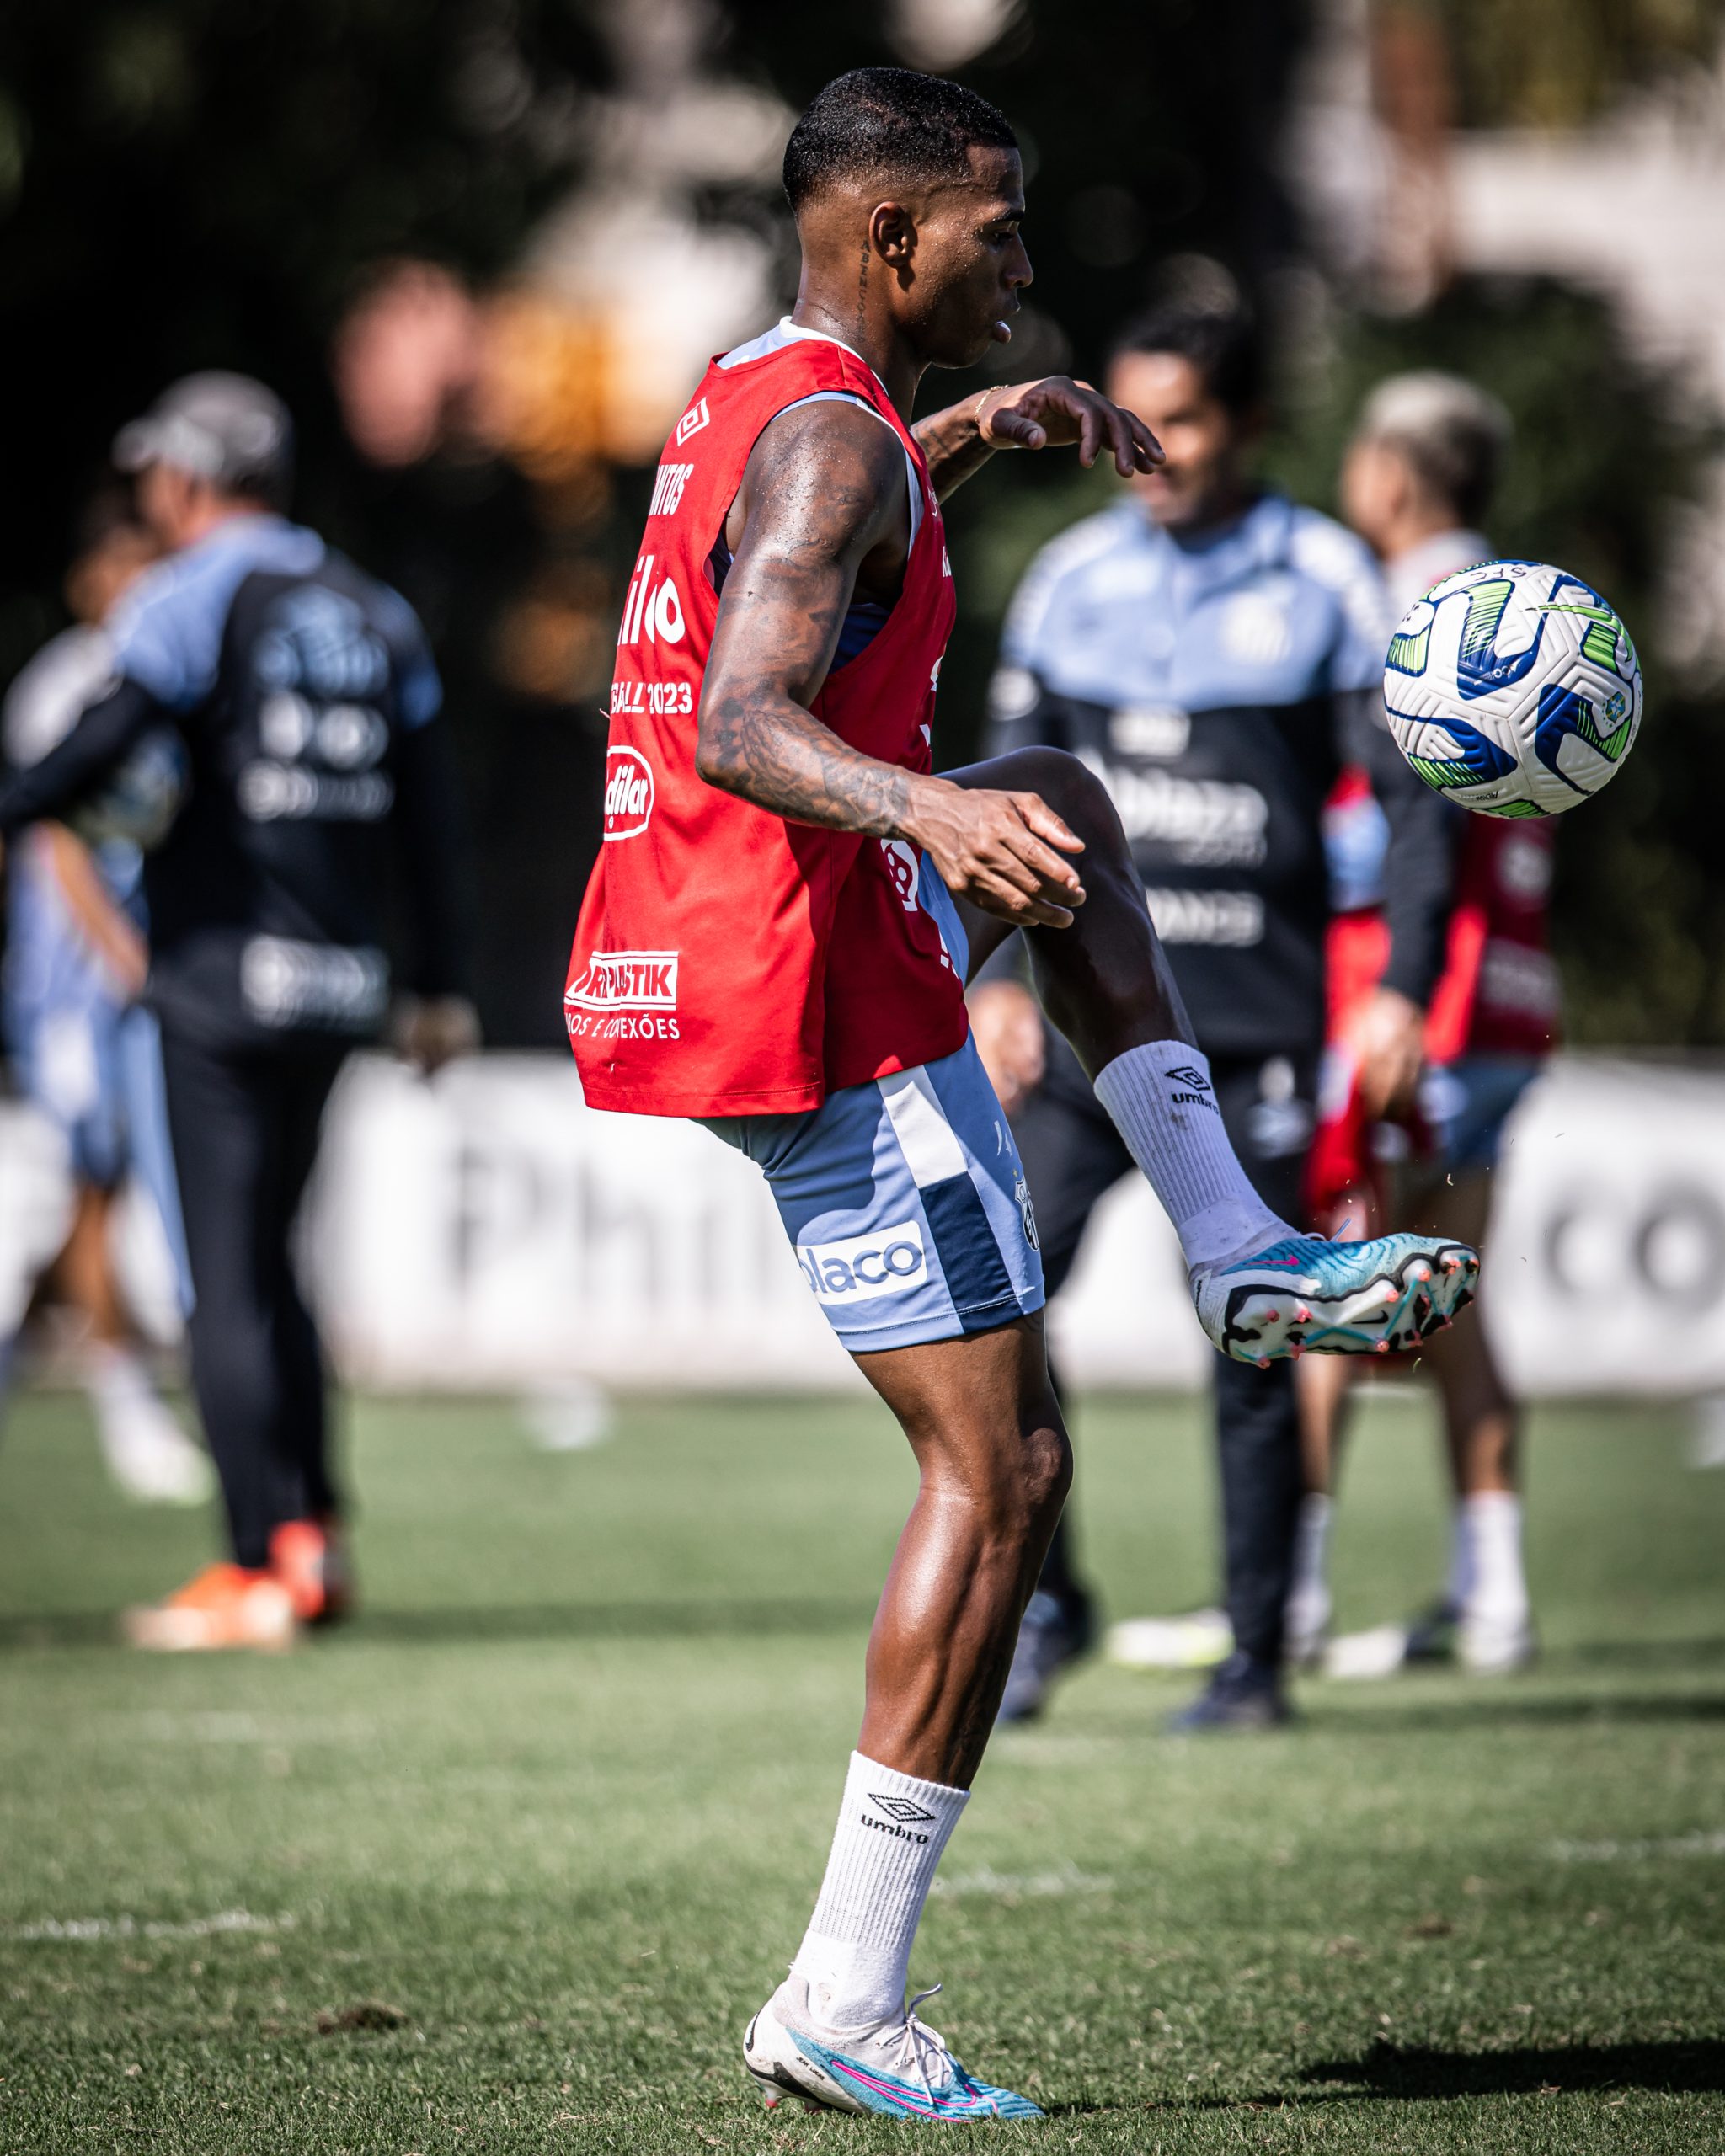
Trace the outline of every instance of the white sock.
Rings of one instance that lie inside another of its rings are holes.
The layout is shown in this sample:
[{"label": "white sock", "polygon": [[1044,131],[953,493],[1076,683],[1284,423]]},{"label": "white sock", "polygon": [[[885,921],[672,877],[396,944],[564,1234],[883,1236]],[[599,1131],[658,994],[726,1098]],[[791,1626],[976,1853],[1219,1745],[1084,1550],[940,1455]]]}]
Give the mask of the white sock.
[{"label": "white sock", "polygon": [[1260,1200],[1244,1173],[1223,1126],[1206,1058],[1188,1043],[1170,1040],[1131,1049],[1107,1065],[1094,1081],[1094,1091],[1176,1227],[1189,1271],[1247,1256],[1295,1232]]},{"label": "white sock", "polygon": [[1475,1576],[1474,1541],[1466,1499],[1458,1500],[1453,1511],[1450,1559],[1444,1598],[1450,1609],[1458,1613],[1466,1608],[1472,1593]]},{"label": "white sock", "polygon": [[1471,1615],[1486,1617],[1494,1623],[1515,1624],[1525,1620],[1530,1606],[1522,1555],[1523,1507],[1519,1495],[1506,1492],[1488,1492],[1462,1498],[1456,1513],[1457,1544],[1466,1544],[1466,1554],[1459,1566],[1452,1566],[1451,1593],[1455,1593],[1457,1570],[1461,1571],[1462,1590],[1456,1604]]},{"label": "white sock", "polygon": [[1327,1540],[1332,1516],[1332,1500],[1326,1493],[1309,1492],[1302,1499],[1297,1518],[1290,1599],[1303,1595],[1327,1597]]},{"label": "white sock", "polygon": [[123,1412],[146,1396],[154,1399],[154,1389],[142,1358],[129,1347],[115,1342],[96,1342],[88,1348],[85,1378],[86,1390],[98,1408]]},{"label": "white sock", "polygon": [[825,2025],[836,2029],[872,2028],[902,2015],[911,1947],[926,1898],[946,1843],[968,1799],[968,1792],[911,1777],[853,1752],[829,1861],[815,1910],[793,1967],[811,1986],[812,2003]]}]

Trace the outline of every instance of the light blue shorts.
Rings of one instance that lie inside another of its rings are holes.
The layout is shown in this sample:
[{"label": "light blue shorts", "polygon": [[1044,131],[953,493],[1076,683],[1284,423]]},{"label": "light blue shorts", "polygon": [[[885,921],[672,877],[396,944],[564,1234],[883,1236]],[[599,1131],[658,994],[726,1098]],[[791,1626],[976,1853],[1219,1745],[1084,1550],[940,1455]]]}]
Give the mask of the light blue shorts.
[{"label": "light blue shorts", "polygon": [[1418,1097],[1420,1110],[1437,1140],[1436,1164],[1454,1175],[1487,1171],[1496,1166],[1506,1123],[1522,1097],[1545,1067],[1542,1059],[1522,1054],[1467,1054],[1448,1064],[1429,1066],[1421,1075]]},{"label": "light blue shorts", "polygon": [[844,1348],[858,1354],[978,1333],[1042,1308],[1045,1298],[1033,1214],[1017,1148],[973,1043],[969,1041],[939,1062],[830,1094],[820,1108],[798,1114],[709,1119],[706,1127],[743,1152],[765,1172],[804,1275]]}]

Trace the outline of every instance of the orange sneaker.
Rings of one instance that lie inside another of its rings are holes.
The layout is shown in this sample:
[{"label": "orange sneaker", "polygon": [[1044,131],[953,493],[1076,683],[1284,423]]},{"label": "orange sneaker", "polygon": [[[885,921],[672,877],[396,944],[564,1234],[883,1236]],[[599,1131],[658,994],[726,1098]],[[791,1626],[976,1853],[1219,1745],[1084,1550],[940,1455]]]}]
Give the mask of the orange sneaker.
[{"label": "orange sneaker", "polygon": [[344,1538],[336,1521],[309,1519],[286,1521],[274,1529],[270,1544],[270,1572],[288,1593],[296,1618],[302,1624],[323,1625],[340,1620],[351,1612],[352,1582]]},{"label": "orange sneaker", "polygon": [[248,1570],[229,1562],[211,1565],[164,1603],[128,1609],[122,1620],[125,1636],[134,1646],[158,1652],[189,1652],[238,1648],[276,1651],[291,1646],[296,1630],[292,1600],[280,1582],[266,1572]]}]

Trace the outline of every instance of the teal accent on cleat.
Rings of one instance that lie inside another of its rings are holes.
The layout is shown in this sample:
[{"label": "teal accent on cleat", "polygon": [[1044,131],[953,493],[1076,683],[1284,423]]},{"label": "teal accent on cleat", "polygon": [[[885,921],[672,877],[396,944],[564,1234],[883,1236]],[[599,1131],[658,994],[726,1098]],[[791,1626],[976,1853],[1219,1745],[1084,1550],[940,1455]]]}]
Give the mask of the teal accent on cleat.
[{"label": "teal accent on cleat", "polygon": [[1242,1260],[1194,1272],[1192,1284],[1196,1314],[1214,1345],[1232,1359],[1263,1365],[1303,1352],[1388,1354],[1405,1351],[1446,1326],[1473,1298],[1478,1280],[1478,1253],[1465,1244],[1404,1233],[1359,1242],[1335,1242],[1316,1237],[1290,1236]]},{"label": "teal accent on cleat", "polygon": [[1043,2112],[1025,2097],[975,2079],[953,2057],[943,2039],[918,2019],[915,2009],[940,1987],[916,1994],[902,2016],[875,2028],[852,2031],[823,2028],[812,2015],[807,1982],[793,1972],[749,2025],[743,2047],[746,2069],[772,2100],[793,2094],[812,2105],[863,2116],[880,2116],[938,2122],[1042,2117]]}]

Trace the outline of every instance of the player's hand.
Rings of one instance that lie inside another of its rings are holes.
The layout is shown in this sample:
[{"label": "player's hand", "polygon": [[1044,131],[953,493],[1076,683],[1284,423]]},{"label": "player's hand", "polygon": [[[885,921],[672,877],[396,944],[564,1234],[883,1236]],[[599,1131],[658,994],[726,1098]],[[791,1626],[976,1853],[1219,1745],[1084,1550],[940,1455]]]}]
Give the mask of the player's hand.
[{"label": "player's hand", "polygon": [[1045,1070],[1046,1035],[1040,1008],[1029,991],[1016,981],[998,980],[977,983],[967,995],[972,1038],[1003,1110],[1010,1118],[1016,1114],[1028,1096],[1041,1083]]},{"label": "player's hand", "polygon": [[472,1003],[461,996],[407,999],[398,1009],[392,1033],[396,1052],[427,1077],[453,1059],[475,1053],[481,1043],[481,1030],[478,1015]]},{"label": "player's hand", "polygon": [[1080,462],[1089,468],[1105,448],[1111,449],[1117,473],[1123,478],[1150,472],[1164,462],[1162,447],[1144,422],[1130,411],[1116,405],[1088,384],[1062,376],[1055,376],[984,393],[979,406],[978,430],[983,440],[994,447],[1035,451],[1051,446],[1077,446]]},{"label": "player's hand", "polygon": [[1359,1060],[1359,1083],[1362,1106],[1374,1119],[1403,1114],[1413,1104],[1423,1057],[1425,1022],[1419,1006],[1397,990],[1380,986],[1360,1011],[1349,1032]]},{"label": "player's hand", "polygon": [[1086,895],[1076,870],[1062,855],[1083,851],[1082,841],[1037,794],[962,788],[938,777],[916,780],[900,830],[924,851],[950,892],[1017,926],[1069,926]]}]

